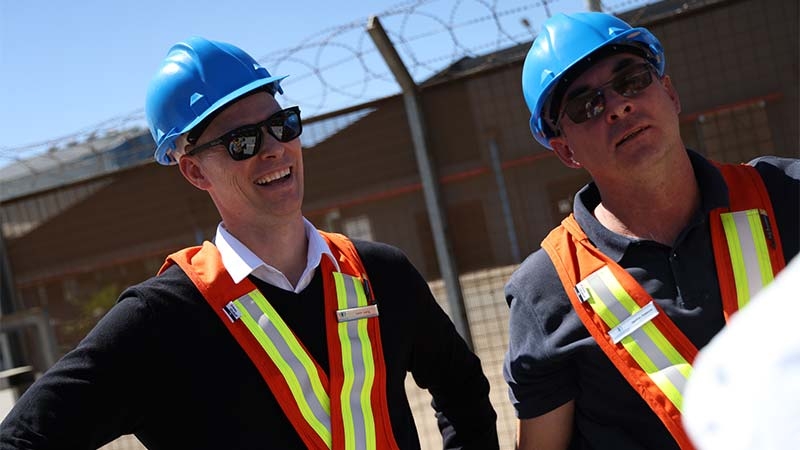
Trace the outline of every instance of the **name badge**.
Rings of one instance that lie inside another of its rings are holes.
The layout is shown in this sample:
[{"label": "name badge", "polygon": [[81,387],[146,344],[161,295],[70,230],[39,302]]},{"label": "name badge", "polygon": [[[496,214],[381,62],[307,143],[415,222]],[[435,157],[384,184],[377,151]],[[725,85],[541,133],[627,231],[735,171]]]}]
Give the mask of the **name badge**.
[{"label": "name badge", "polygon": [[618,343],[624,338],[643,326],[644,325],[658,315],[658,311],[652,301],[645,306],[634,313],[608,332],[614,344]]},{"label": "name badge", "polygon": [[347,322],[355,320],[371,318],[379,316],[377,304],[372,304],[366,306],[337,310],[336,314],[338,322]]}]

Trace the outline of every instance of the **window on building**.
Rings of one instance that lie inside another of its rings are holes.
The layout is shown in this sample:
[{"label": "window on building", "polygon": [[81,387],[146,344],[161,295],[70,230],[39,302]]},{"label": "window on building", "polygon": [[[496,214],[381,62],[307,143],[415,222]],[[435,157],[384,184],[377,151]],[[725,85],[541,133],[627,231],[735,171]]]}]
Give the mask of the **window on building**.
[{"label": "window on building", "polygon": [[370,241],[374,240],[371,224],[368,216],[364,215],[343,219],[341,223],[344,234],[351,238]]},{"label": "window on building", "polygon": [[743,105],[734,106],[699,115],[688,123],[683,123],[684,138],[688,147],[695,145],[697,150],[703,153],[712,160],[735,163],[746,162],[758,156],[774,153],[774,145],[769,125],[765,102],[760,100]]}]

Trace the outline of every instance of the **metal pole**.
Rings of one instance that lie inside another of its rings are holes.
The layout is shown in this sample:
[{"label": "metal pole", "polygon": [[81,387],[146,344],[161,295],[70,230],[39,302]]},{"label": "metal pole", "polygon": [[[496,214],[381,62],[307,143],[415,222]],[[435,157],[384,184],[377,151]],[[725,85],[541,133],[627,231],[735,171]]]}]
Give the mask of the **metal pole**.
[{"label": "metal pole", "polygon": [[602,8],[601,1],[599,0],[586,0],[587,9],[590,11],[597,12],[602,12]]},{"label": "metal pole", "polygon": [[514,263],[520,262],[521,258],[517,237],[504,177],[500,161],[499,152],[496,141],[493,137],[489,139],[489,149],[492,168],[498,188],[498,194],[507,231],[512,258]]},{"label": "metal pole", "polygon": [[[3,220],[0,216],[0,322],[4,315],[14,313],[18,305],[15,300],[15,284],[13,278],[10,262],[7,252],[3,230]],[[22,361],[22,352],[18,336],[6,334],[6,338],[0,348],[2,362],[10,367],[14,366]],[[0,332],[4,331],[2,330],[0,326]]]},{"label": "metal pole", "polygon": [[22,311],[0,316],[0,329],[3,333],[7,333],[19,330],[23,328],[32,326],[36,327],[38,341],[42,351],[42,358],[44,359],[45,369],[50,367],[58,360],[56,341],[54,333],[49,321],[49,316],[43,308],[35,307]]},{"label": "metal pole", "polygon": [[4,313],[13,313],[16,305],[14,301],[14,286],[8,257],[6,252],[5,241],[3,234],[2,220],[0,218],[0,316]]},{"label": "metal pole", "polygon": [[42,347],[44,360],[48,368],[54,365],[58,358],[56,340],[53,328],[51,327],[49,315],[45,309],[42,309],[36,317],[35,321],[39,337]]},{"label": "metal pole", "polygon": [[427,133],[424,123],[424,117],[420,104],[417,85],[413,80],[387,35],[377,16],[371,16],[368,21],[367,31],[402,89],[404,102],[412,136],[417,164],[421,179],[438,261],[447,293],[451,317],[458,331],[467,344],[472,349],[473,345],[451,243],[447,237],[447,222],[443,213],[444,209],[438,182],[427,145]]}]

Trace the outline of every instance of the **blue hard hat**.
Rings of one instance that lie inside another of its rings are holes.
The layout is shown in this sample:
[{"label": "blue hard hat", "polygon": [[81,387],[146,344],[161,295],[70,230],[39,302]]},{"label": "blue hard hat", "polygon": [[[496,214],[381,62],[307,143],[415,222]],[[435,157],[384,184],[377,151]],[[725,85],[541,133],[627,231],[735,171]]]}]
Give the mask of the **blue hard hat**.
[{"label": "blue hard hat", "polygon": [[[653,65],[660,76],[664,75],[665,61],[663,48],[657,38],[645,28],[633,28],[627,23],[612,15],[596,12],[582,12],[567,15],[560,13],[548,19],[534,41],[526,57],[522,72],[522,85],[525,101],[531,113],[530,128],[536,140],[542,145],[552,150],[548,140],[560,134],[552,127],[549,115],[550,98],[561,81],[570,82],[564,77],[571,69],[580,67],[605,50],[613,48],[615,52],[629,51],[642,54]],[[569,75],[573,80],[579,73]]]},{"label": "blue hard hat", "polygon": [[284,93],[278,83],[286,76],[273,76],[249,55],[239,48],[227,43],[208,40],[200,37],[193,37],[174,45],[170,50],[148,88],[145,105],[147,122],[157,146],[154,157],[157,162],[164,165],[176,164],[170,150],[175,150],[175,140],[181,135],[188,132],[233,101],[257,89],[266,87],[272,92]]}]

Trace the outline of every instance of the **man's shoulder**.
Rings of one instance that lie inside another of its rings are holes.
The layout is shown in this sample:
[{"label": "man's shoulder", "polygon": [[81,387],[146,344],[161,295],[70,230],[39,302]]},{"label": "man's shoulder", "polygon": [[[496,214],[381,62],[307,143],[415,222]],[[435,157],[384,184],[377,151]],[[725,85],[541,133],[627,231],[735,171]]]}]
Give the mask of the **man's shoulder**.
[{"label": "man's shoulder", "polygon": [[194,302],[199,296],[199,292],[190,279],[177,264],[172,264],[162,272],[138,283],[130,286],[124,290],[119,300],[121,301],[128,298],[135,298],[146,302],[152,306],[161,305],[175,305],[176,301],[182,303],[189,301]]},{"label": "man's shoulder", "polygon": [[363,261],[368,266],[370,262],[397,263],[405,263],[407,260],[405,253],[397,247],[386,243],[380,242],[357,239],[350,239]]},{"label": "man's shoulder", "polygon": [[747,163],[757,169],[763,178],[778,176],[782,175],[787,176],[795,180],[800,179],[800,159],[768,155],[757,157]]},{"label": "man's shoulder", "polygon": [[510,280],[514,280],[518,278],[525,279],[539,275],[548,274],[554,271],[554,267],[548,254],[541,247],[528,256],[513,273]]},{"label": "man's shoulder", "polygon": [[519,298],[523,297],[536,298],[548,297],[554,294],[561,295],[564,291],[557,273],[553,264],[548,254],[543,249],[539,249],[527,257],[513,273],[509,279],[505,288],[507,300],[509,302],[514,298]]}]

